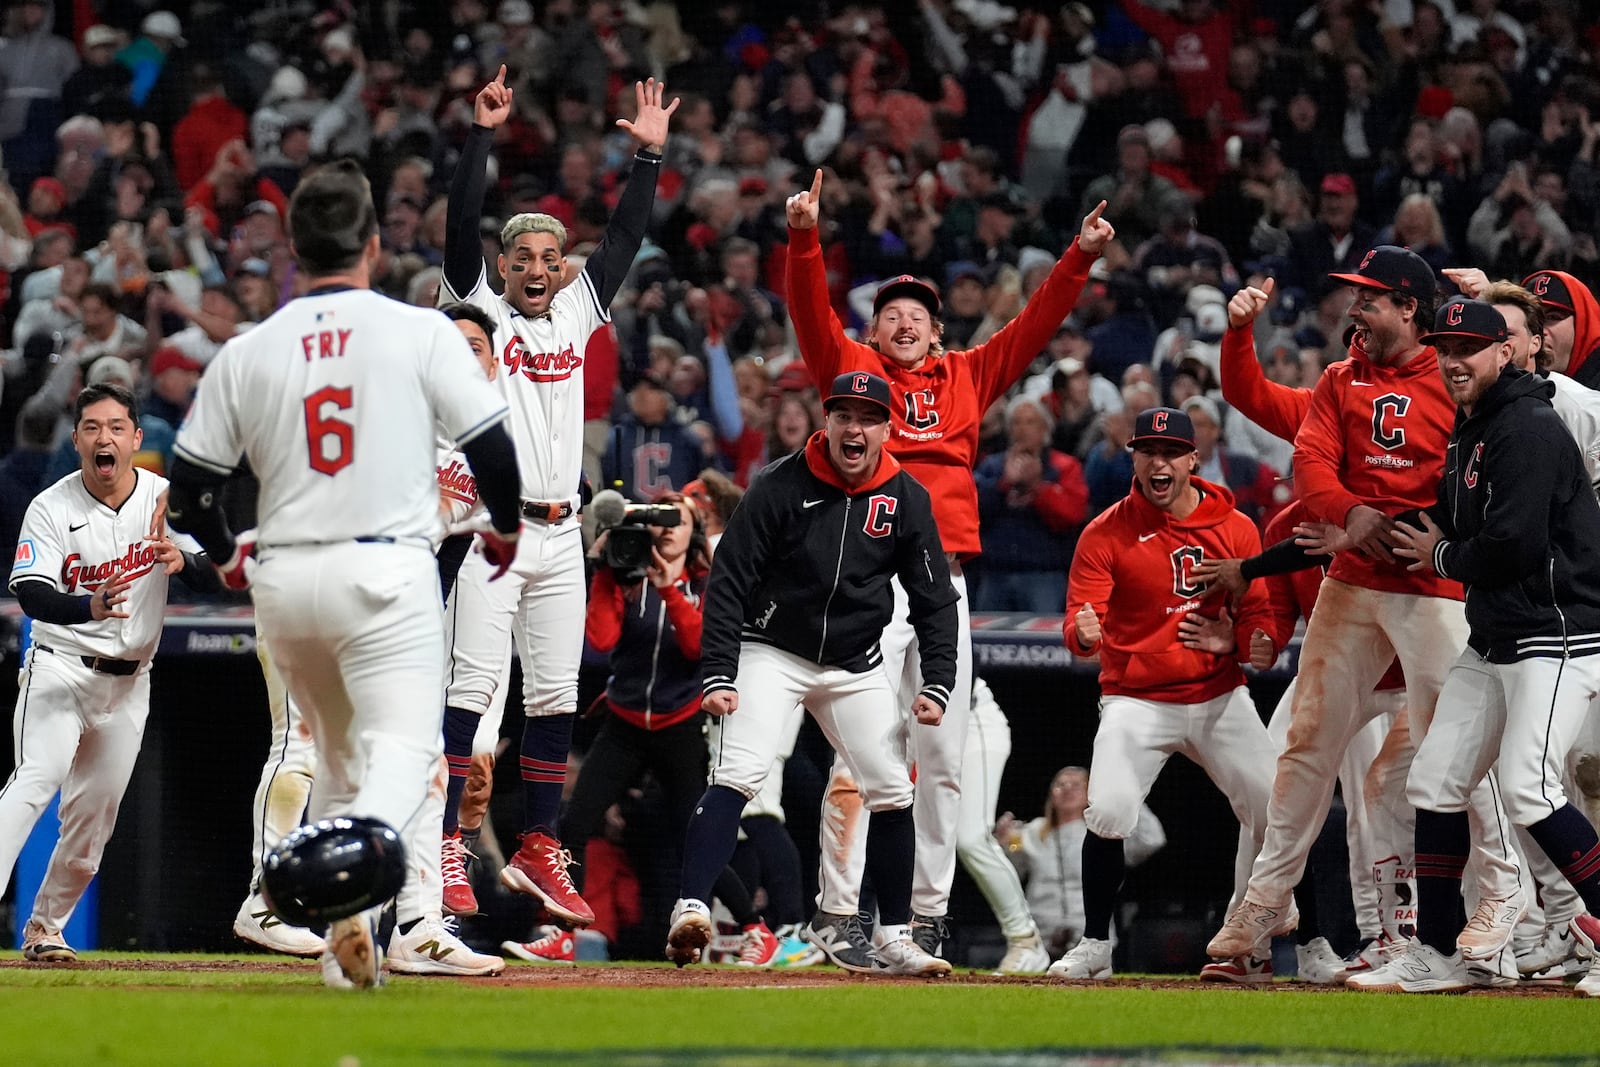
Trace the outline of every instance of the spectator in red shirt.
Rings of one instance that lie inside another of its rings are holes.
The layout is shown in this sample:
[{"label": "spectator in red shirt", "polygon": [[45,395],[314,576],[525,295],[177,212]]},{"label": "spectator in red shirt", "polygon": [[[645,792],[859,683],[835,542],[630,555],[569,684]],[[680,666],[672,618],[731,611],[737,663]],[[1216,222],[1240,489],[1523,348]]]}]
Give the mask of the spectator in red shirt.
[{"label": "spectator in red shirt", "polygon": [[172,136],[172,155],[176,179],[180,187],[187,190],[203,179],[220,150],[230,141],[245,138],[248,130],[248,119],[244,112],[228,100],[219,77],[209,64],[195,64],[192,74],[194,100],[184,117],[175,126]]}]

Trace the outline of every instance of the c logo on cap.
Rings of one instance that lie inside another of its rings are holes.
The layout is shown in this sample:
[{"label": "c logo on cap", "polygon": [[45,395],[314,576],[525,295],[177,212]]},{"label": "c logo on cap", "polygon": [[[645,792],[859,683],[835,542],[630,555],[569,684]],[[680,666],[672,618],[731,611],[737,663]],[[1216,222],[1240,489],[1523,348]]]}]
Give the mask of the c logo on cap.
[{"label": "c logo on cap", "polygon": [[1529,288],[1536,295],[1542,297],[1546,295],[1548,291],[1551,279],[1549,275],[1541,273],[1535,276]]},{"label": "c logo on cap", "polygon": [[1156,432],[1166,432],[1168,423],[1168,413],[1164,411],[1157,411],[1152,418],[1152,430]]},{"label": "c logo on cap", "polygon": [[1365,270],[1375,256],[1375,249],[1367,252],[1357,268],[1359,270]]},{"label": "c logo on cap", "polygon": [[852,378],[851,387],[852,392],[864,394],[867,392],[869,375],[865,373],[858,373]]},{"label": "c logo on cap", "polygon": [[1453,326],[1457,326],[1462,323],[1465,304],[1459,303],[1450,305],[1447,309],[1445,319],[1447,325]]}]

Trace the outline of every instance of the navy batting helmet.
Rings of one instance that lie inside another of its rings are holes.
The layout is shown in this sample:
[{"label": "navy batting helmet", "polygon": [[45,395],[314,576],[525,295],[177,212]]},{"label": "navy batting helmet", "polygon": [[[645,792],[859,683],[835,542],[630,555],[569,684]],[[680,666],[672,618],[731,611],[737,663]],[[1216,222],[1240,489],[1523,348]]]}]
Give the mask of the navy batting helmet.
[{"label": "navy batting helmet", "polygon": [[397,894],[406,876],[404,849],[397,833],[380,820],[364,817],[337,817],[298,828],[282,840],[264,859],[261,891],[276,915],[291,924],[310,928],[319,927],[387,902]]}]

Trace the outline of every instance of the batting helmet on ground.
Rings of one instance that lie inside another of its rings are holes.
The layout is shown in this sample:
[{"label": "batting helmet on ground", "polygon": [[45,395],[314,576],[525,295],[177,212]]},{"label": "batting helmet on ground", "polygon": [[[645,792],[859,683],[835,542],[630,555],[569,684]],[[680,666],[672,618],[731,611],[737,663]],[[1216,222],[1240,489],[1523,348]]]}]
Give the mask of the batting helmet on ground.
[{"label": "batting helmet on ground", "polygon": [[261,890],[272,910],[285,921],[302,927],[319,927],[385,903],[396,895],[404,883],[406,869],[403,846],[396,832],[380,820],[364,817],[339,817],[300,827],[282,840],[267,856],[263,865]]}]

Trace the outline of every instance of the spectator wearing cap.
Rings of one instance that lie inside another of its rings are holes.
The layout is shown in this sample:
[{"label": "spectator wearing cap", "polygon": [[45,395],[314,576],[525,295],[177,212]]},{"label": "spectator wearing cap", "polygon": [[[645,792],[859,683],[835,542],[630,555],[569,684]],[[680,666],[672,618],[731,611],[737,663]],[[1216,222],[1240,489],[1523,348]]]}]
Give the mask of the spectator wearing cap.
[{"label": "spectator wearing cap", "polygon": [[39,0],[27,0],[11,5],[5,13],[5,47],[0,48],[0,84],[4,85],[4,95],[0,99],[0,151],[14,188],[27,188],[36,177],[49,173],[53,160],[55,131],[64,117],[61,104],[64,86],[79,67],[79,58],[72,44],[52,32],[53,5]]},{"label": "spectator wearing cap", "polygon": [[1292,281],[1308,291],[1314,301],[1320,301],[1338,285],[1328,277],[1334,273],[1351,271],[1375,242],[1375,229],[1357,216],[1358,200],[1355,182],[1348,174],[1332,173],[1321,179],[1317,216],[1315,220],[1292,228],[1289,233]]},{"label": "spectator wearing cap", "polygon": [[273,281],[271,264],[265,259],[254,257],[245,260],[233,271],[231,286],[241,309],[244,322],[260,322],[277,309],[278,304],[276,288]]},{"label": "spectator wearing cap", "polygon": [[202,364],[186,355],[182,350],[169,344],[156,349],[149,359],[144,383],[145,388],[140,398],[141,418],[153,417],[162,419],[174,431],[181,423],[191,405],[203,368]]},{"label": "spectator wearing cap", "polygon": [[1171,182],[1150,172],[1151,157],[1147,133],[1141,125],[1128,125],[1117,137],[1117,169],[1092,180],[1084,191],[1080,208],[1085,214],[1103,200],[1108,204],[1104,216],[1115,228],[1124,248],[1136,248],[1159,230],[1161,208],[1180,193]]},{"label": "spectator wearing cap", "polygon": [[1181,410],[1188,414],[1194,427],[1195,445],[1200,461],[1195,474],[1208,482],[1228,488],[1233,495],[1235,508],[1262,528],[1291,498],[1289,490],[1280,484],[1279,477],[1274,469],[1241,452],[1226,447],[1222,440],[1222,421],[1218,404],[1208,396],[1193,396],[1181,402]]},{"label": "spectator wearing cap", "polygon": [[668,382],[648,370],[636,377],[628,391],[628,410],[611,428],[601,466],[603,488],[614,488],[632,502],[651,503],[693,481],[707,458],[704,439],[674,418],[674,406]]},{"label": "spectator wearing cap", "polygon": [[983,459],[973,474],[978,492],[982,548],[981,573],[972,602],[976,611],[1022,611],[1043,615],[1059,614],[1065,601],[1066,578],[1076,534],[1087,518],[1088,488],[1078,460],[1051,447],[1054,419],[1036,399],[1020,394],[1006,404],[1007,449]]},{"label": "spectator wearing cap", "polygon": [[116,51],[124,42],[121,32],[102,23],[88,26],[81,38],[82,63],[61,88],[62,113],[66,115],[93,114],[101,100],[114,96],[127,99],[132,81],[132,72],[114,59]]},{"label": "spectator wearing cap", "polygon": [[1119,392],[1102,378],[1090,375],[1084,363],[1078,358],[1067,356],[1056,361],[1051,367],[1048,390],[1039,399],[1053,420],[1052,447],[1062,453],[1076,457],[1087,448],[1090,441],[1089,434],[1099,413],[1095,405],[1094,384],[1100,381],[1111,392],[1117,406],[1121,403]]},{"label": "spectator wearing cap", "polygon": [[217,71],[208,63],[197,63],[191,68],[190,81],[193,97],[190,107],[174,128],[172,136],[172,151],[174,174],[180,187],[189,189],[204,177],[224,145],[236,139],[243,140],[248,132],[249,121],[245,113],[228,99]]},{"label": "spectator wearing cap", "polygon": [[23,223],[29,234],[35,236],[46,229],[62,229],[76,237],[76,227],[62,215],[68,200],[65,185],[53,176],[46,175],[35,179],[29,190]]},{"label": "spectator wearing cap", "polygon": [[180,74],[172,53],[187,46],[179,19],[172,11],[156,10],[145,16],[140,25],[140,36],[115,54],[117,61],[129,69],[132,75],[129,91],[130,98],[143,117],[153,122],[164,132],[171,131],[185,96],[179,89]]}]

